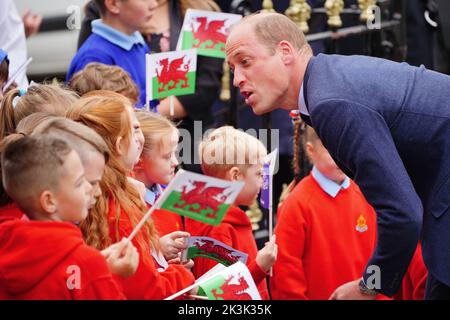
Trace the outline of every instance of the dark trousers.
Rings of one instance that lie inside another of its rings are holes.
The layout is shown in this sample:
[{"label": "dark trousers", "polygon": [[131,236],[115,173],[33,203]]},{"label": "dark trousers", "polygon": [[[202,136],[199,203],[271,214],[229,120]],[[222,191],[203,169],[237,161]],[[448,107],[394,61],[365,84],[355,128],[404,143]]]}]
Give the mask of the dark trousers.
[{"label": "dark trousers", "polygon": [[450,300],[450,287],[441,282],[435,278],[429,273],[428,276],[426,285],[425,296],[425,300]]}]

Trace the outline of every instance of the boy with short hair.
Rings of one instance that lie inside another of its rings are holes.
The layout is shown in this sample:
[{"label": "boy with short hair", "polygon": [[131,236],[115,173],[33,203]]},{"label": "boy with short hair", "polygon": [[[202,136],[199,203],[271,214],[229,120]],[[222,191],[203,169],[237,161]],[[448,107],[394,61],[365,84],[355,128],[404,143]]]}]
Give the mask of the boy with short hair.
[{"label": "boy with short hair", "polygon": [[125,241],[110,246],[101,253],[85,244],[80,231],[75,224],[87,217],[89,206],[92,200],[90,193],[92,187],[84,177],[84,170],[79,156],[65,141],[47,136],[38,136],[32,137],[25,137],[9,144],[2,154],[1,162],[4,188],[20,209],[28,216],[31,221],[12,220],[0,223],[0,299],[125,299],[112,277],[112,273],[125,277],[132,275],[136,270],[139,258],[134,247]]},{"label": "boy with short hair", "polygon": [[[252,136],[229,126],[225,126],[215,130],[200,143],[199,150],[202,170],[205,175],[231,181],[243,181],[245,184],[235,201],[234,205],[229,208],[219,226],[213,226],[189,219],[185,220],[186,230],[193,236],[207,236],[218,240],[235,249],[248,254],[247,264],[263,300],[269,298],[267,287],[265,279],[277,256],[277,247],[274,237],[258,252],[255,240],[253,236],[251,223],[249,218],[243,210],[237,206],[241,205],[250,206],[256,199],[262,185],[262,170],[263,160],[267,152],[264,146],[259,140]],[[217,264],[213,260],[202,258],[196,258],[193,270],[194,276],[199,277]]]},{"label": "boy with short hair", "polygon": [[71,63],[66,80],[69,81],[76,72],[82,69],[90,62],[98,62],[110,65],[115,65],[119,66],[129,73],[134,82],[137,84],[140,90],[140,106],[145,105],[146,85],[145,72],[146,68],[145,61],[145,55],[150,51],[143,38],[139,32],[145,25],[152,16],[153,12],[157,5],[157,0],[96,0],[96,3],[100,10],[101,14],[101,19],[92,21],[92,33],[80,48]]}]

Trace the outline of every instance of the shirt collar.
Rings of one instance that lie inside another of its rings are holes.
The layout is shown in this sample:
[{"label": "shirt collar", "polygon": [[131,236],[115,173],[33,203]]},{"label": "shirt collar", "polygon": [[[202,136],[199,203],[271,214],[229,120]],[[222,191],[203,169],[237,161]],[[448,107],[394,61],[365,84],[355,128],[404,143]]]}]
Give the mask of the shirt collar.
[{"label": "shirt collar", "polygon": [[306,116],[310,116],[310,115],[307,109],[305,100],[304,95],[304,94],[303,81],[299,92],[298,103],[298,108],[301,114],[305,115]]},{"label": "shirt collar", "polygon": [[335,182],[331,180],[326,177],[314,166],[312,170],[312,175],[322,189],[328,194],[332,197],[335,198],[341,189],[347,189],[350,185],[350,180],[347,176],[342,184],[338,184]]},{"label": "shirt collar", "polygon": [[145,45],[145,41],[141,34],[137,31],[130,36],[115,29],[107,25],[101,21],[101,18],[96,20],[92,21],[92,32],[102,37],[112,43],[122,48],[127,51],[130,51],[135,44]]},{"label": "shirt collar", "polygon": [[149,204],[153,206],[155,202],[158,196],[159,197],[161,195],[162,191],[161,186],[157,184],[155,184],[149,188],[146,188],[146,192],[144,200]]}]

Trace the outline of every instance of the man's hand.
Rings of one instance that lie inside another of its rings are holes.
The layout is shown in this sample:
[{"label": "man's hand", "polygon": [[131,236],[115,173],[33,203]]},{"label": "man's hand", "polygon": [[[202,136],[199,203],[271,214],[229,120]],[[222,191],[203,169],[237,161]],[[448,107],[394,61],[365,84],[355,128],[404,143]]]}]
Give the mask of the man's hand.
[{"label": "man's hand", "polygon": [[357,280],[350,282],[347,283],[337,288],[330,297],[329,300],[374,300],[376,299],[376,295],[372,295],[364,294],[360,291],[359,287],[359,283],[361,279],[357,279]]}]

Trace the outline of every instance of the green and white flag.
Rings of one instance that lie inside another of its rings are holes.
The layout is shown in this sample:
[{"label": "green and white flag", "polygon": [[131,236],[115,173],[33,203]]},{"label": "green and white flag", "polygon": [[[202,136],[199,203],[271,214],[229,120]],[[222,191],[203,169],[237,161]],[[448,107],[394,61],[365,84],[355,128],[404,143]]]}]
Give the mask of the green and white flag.
[{"label": "green and white flag", "polygon": [[186,12],[182,28],[177,45],[177,50],[193,49],[198,49],[198,55],[222,58],[226,58],[225,51],[225,42],[230,30],[231,26],[239,21],[243,17],[240,15],[207,11],[188,9]]},{"label": "green and white flag", "polygon": [[229,207],[234,203],[234,201],[244,185],[244,182],[233,182],[210,177],[204,175],[183,170],[179,170],[175,176],[151,208],[147,212],[128,237],[128,242],[133,239],[151,215],[154,210],[158,209],[170,211],[211,225],[218,225],[222,220]]},{"label": "green and white flag", "polygon": [[201,236],[199,237],[189,237],[187,243],[187,247],[182,253],[182,260],[185,261],[196,258],[197,257],[201,257],[214,260],[226,266],[229,266],[239,261],[245,264],[247,261],[248,255],[245,253],[237,250],[215,239],[209,237]]},{"label": "green and white flag", "polygon": [[218,225],[222,220],[226,212],[241,190],[244,184],[243,182],[233,182],[215,178],[196,173],[180,170],[154,205],[159,209],[167,210],[211,225]]},{"label": "green and white flag", "polygon": [[156,99],[160,99],[172,96],[177,96],[195,93],[197,62],[197,55],[196,50],[186,50],[182,51],[176,51],[153,54],[146,54],[146,98],[147,102]]},{"label": "green and white flag", "polygon": [[217,273],[210,278],[201,283],[198,283],[199,288],[198,295],[203,296],[207,296],[209,300],[262,300],[255,283],[246,265],[240,262],[238,262]]}]

